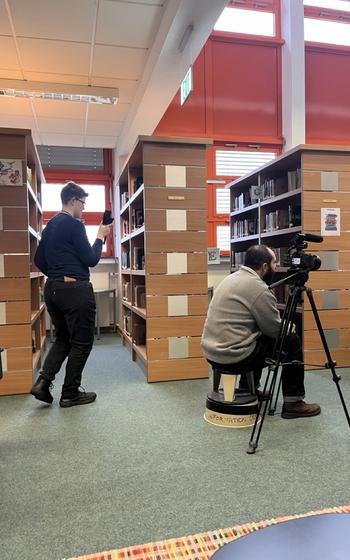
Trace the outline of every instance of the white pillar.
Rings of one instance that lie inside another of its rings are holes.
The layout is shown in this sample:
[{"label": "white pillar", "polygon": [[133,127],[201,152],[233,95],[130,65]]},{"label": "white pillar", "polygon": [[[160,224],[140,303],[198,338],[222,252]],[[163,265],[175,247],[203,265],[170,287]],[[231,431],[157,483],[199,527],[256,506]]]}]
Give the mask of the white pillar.
[{"label": "white pillar", "polygon": [[303,0],[282,0],[281,4],[282,12],[281,16],[282,24],[282,36],[285,40],[285,44],[282,48],[282,134],[285,140],[284,151],[288,150],[300,144],[305,144],[305,57],[304,34],[304,9]]}]

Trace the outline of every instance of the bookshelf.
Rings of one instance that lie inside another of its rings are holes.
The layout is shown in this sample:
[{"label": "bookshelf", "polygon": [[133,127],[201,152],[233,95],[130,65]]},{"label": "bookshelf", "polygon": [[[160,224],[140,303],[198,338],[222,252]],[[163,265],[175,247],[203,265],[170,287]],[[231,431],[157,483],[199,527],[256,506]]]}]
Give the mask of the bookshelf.
[{"label": "bookshelf", "polygon": [[143,136],[138,139],[119,176],[120,256],[121,273],[120,278],[120,326],[123,343],[130,352],[133,361],[137,362],[144,372],[148,382],[208,377],[208,366],[201,353],[200,342],[208,304],[207,285],[207,220],[206,157],[207,140]]},{"label": "bookshelf", "polygon": [[44,275],[37,270],[33,262],[34,255],[40,238],[40,232],[42,227],[41,186],[43,175],[39,159],[29,130],[0,128],[0,305],[0,345],[6,349],[2,355],[4,377],[0,382],[0,395],[28,393],[36,376],[36,371],[40,367],[46,343],[46,329],[45,306],[43,301]]},{"label": "bookshelf", "polygon": [[[349,290],[350,272],[350,235],[348,231],[348,220],[350,209],[350,147],[337,146],[300,145],[253,172],[228,184],[231,192],[231,271],[244,262],[244,253],[250,245],[258,243],[268,244],[276,253],[278,263],[276,280],[288,271],[285,261],[287,250],[298,231],[324,235],[323,244],[309,243],[306,251],[320,256],[322,263],[321,269],[310,273],[307,285],[312,289],[321,320],[332,355],[338,366],[350,366],[350,294]],[[326,359],[309,303],[306,299],[297,310],[297,327],[303,341],[305,363],[314,365],[308,368],[324,366]],[[333,209],[339,209],[340,217],[339,231],[336,236],[330,227],[323,232],[322,221],[327,208],[334,219]],[[280,287],[275,290],[279,308],[283,311],[288,288]]]}]

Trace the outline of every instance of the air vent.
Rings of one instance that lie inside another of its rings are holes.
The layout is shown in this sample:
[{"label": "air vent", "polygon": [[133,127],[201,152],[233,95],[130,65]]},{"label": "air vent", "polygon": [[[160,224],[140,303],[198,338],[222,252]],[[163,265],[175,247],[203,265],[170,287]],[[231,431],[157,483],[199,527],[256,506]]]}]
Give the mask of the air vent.
[{"label": "air vent", "polygon": [[55,146],[39,145],[37,147],[42,166],[43,168],[54,169],[58,169],[94,171],[101,171],[104,169],[103,150],[102,148],[91,148],[69,147]]}]

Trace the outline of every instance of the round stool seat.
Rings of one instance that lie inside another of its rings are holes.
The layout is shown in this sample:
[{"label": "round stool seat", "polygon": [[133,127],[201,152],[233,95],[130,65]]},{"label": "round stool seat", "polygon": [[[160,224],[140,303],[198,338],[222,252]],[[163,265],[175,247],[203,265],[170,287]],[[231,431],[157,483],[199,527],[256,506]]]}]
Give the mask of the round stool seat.
[{"label": "round stool seat", "polygon": [[212,560],[320,560],[348,560],[350,556],[350,515],[345,513],[331,513],[305,517],[280,523],[249,534],[227,544],[214,553]]}]

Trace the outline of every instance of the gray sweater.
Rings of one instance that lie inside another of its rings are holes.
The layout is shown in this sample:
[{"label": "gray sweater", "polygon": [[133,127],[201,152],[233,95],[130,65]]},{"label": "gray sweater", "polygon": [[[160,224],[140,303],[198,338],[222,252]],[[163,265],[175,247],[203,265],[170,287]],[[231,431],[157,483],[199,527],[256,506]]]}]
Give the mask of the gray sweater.
[{"label": "gray sweater", "polygon": [[277,338],[281,322],[280,315],[276,305],[276,298],[256,272],[248,267],[242,266],[240,270],[226,277],[216,289],[209,307],[202,337],[202,347],[205,357],[214,362],[225,364],[238,362],[249,356],[254,350],[257,339],[262,333],[272,338]]}]

